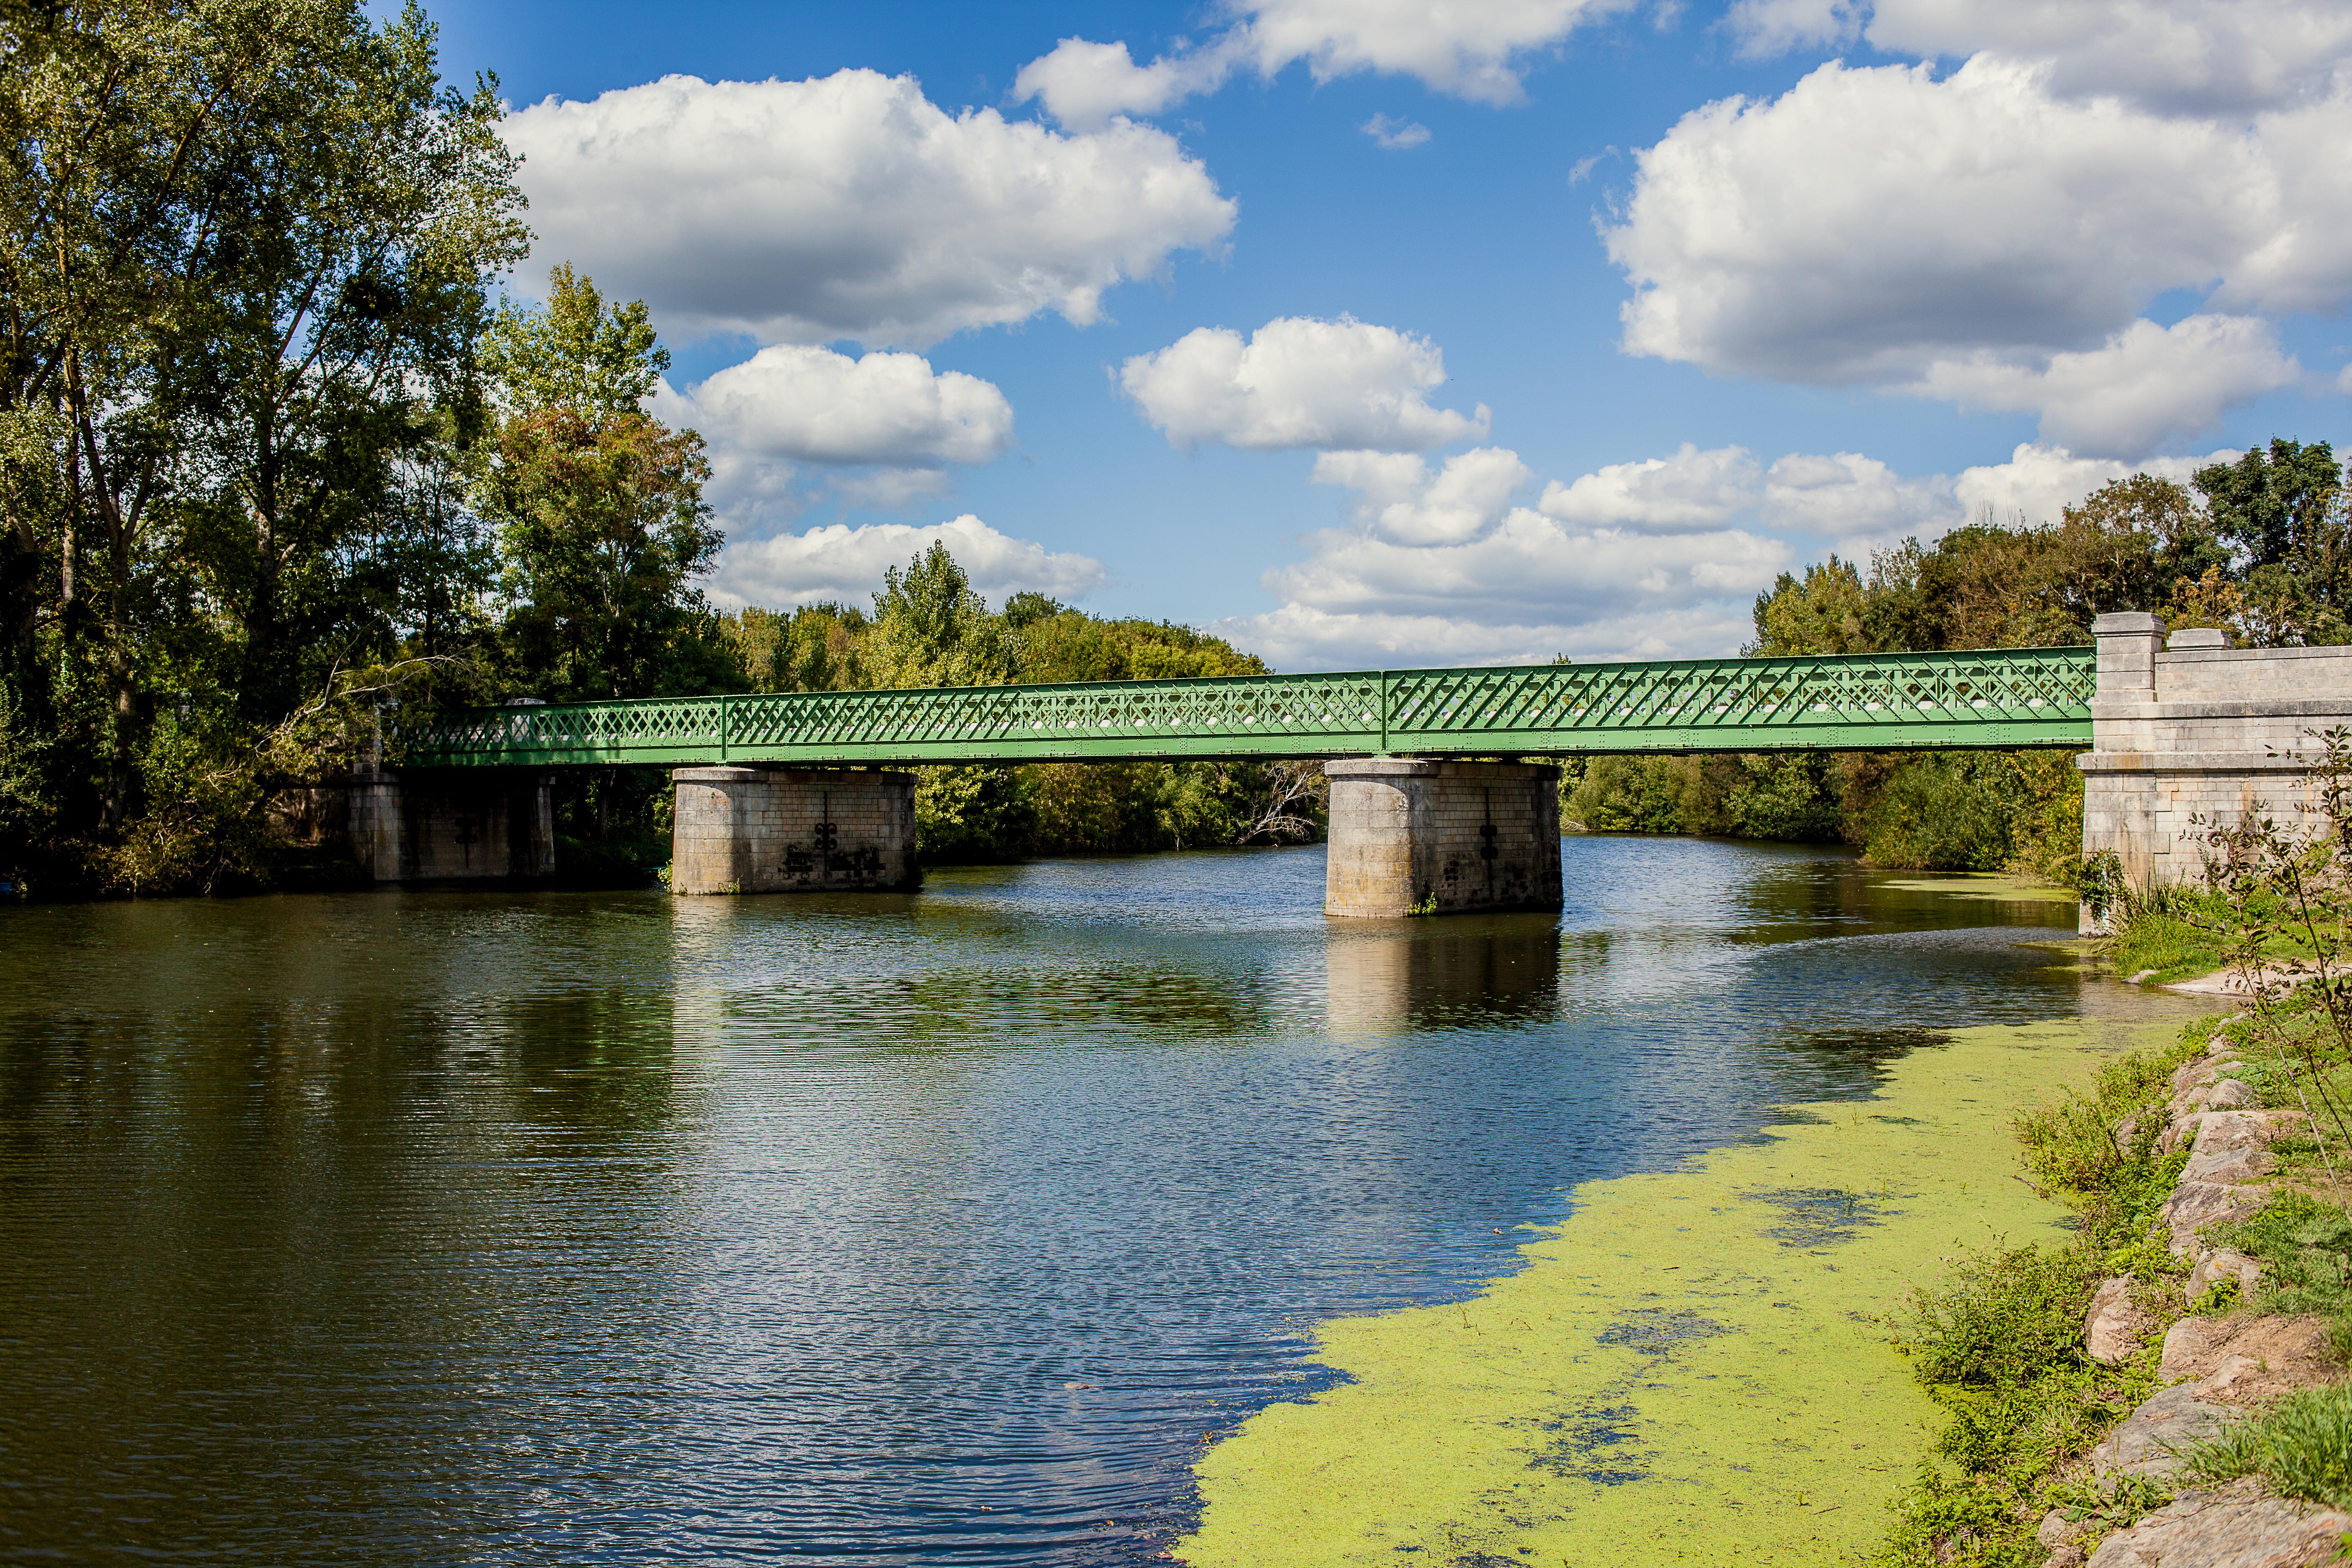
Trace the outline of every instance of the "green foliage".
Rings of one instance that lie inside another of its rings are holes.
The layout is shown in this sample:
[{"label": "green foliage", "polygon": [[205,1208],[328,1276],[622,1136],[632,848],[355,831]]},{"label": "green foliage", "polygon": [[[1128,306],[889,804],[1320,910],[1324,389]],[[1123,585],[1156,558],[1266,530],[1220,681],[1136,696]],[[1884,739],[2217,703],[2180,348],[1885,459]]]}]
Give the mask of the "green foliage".
[{"label": "green foliage", "polygon": [[2160,883],[2143,888],[2116,889],[2114,933],[2105,942],[2106,954],[2126,976],[2153,971],[2157,983],[2210,973],[2223,966],[2227,906],[2218,896],[2177,884]]},{"label": "green foliage", "polygon": [[2267,1311],[2321,1314],[2329,1318],[2338,1356],[2352,1362],[2352,1219],[2344,1208],[2292,1187],[2279,1187],[2259,1212],[2242,1223],[2215,1230],[2215,1238],[2245,1253],[2263,1265],[2261,1306]]},{"label": "green foliage", "polygon": [[[2143,1282],[2142,1308],[2178,1312],[2178,1265],[2152,1225],[2187,1156],[2158,1154],[2153,1146],[2174,1068],[2205,1050],[2209,1026],[2197,1025],[2168,1050],[2132,1055],[2105,1065],[2090,1087],[2021,1114],[2016,1123],[2029,1169],[2039,1184],[2082,1213],[2078,1236],[2066,1245],[2011,1247],[1997,1244],[1959,1260],[1947,1282],[1916,1289],[1896,1337],[1924,1389],[1947,1414],[1931,1461],[1900,1498],[1881,1561],[1911,1568],[1940,1563],[2030,1568],[2044,1559],[2033,1530],[2051,1508],[2118,1525],[2167,1500],[2151,1487],[2059,1480],[2062,1470],[2157,1386],[2157,1335],[2137,1357],[2114,1367],[2088,1360],[2081,1328],[2099,1280],[2124,1272]],[[2114,1127],[2137,1118],[2139,1132],[2118,1146]]]},{"label": "green foliage", "polygon": [[1833,840],[1838,835],[1840,779],[1829,759],[1805,754],[1740,754],[1690,757],[1601,756],[1586,761],[1573,780],[1563,778],[1563,817],[1591,832],[1686,833],[1799,841]]},{"label": "green foliage", "polygon": [[2250,1420],[2238,1423],[2188,1454],[2187,1473],[2190,1479],[2213,1485],[2247,1475],[2260,1476],[2278,1494],[2339,1510],[2352,1510],[2352,1384],[2338,1384],[2295,1391]]},{"label": "green foliage", "polygon": [[500,521],[506,590],[513,603],[505,627],[510,666],[533,694],[549,700],[663,694],[697,689],[715,673],[696,645],[719,637],[692,582],[709,569],[721,542],[700,495],[709,468],[697,435],[668,430],[635,410],[599,417],[561,404],[514,416],[502,427],[487,489],[488,506]]},{"label": "green foliage", "polygon": [[[2170,1096],[2169,1076],[2179,1066],[2203,1054],[2207,1035],[2193,1026],[2171,1048],[2131,1054],[2103,1066],[2087,1092],[2067,1091],[2048,1104],[2022,1110],[2013,1122],[2028,1170],[2041,1185],[2082,1212],[2084,1245],[2100,1255],[2134,1247],[2145,1236],[2145,1221],[2168,1196],[2188,1156],[2185,1151],[2164,1155],[2154,1147]],[[2127,1121],[2137,1123],[2137,1133],[2128,1148],[2119,1146],[2114,1130]],[[2110,1271],[2129,1271],[2110,1261]]]},{"label": "green foliage", "polygon": [[1832,553],[1824,563],[1807,565],[1801,579],[1783,572],[1772,589],[1757,596],[1753,615],[1757,637],[1743,652],[1750,656],[1777,657],[1883,651],[1873,645],[1864,619],[1866,603],[1862,579],[1854,566]]},{"label": "green foliage", "polygon": [[985,603],[942,543],[934,542],[905,569],[886,570],[884,590],[877,595],[873,629],[865,651],[875,687],[903,688],[1003,684],[1012,675],[1011,657],[1001,620],[991,616]]},{"label": "green foliage", "polygon": [[[1025,683],[1196,678],[1268,673],[1263,661],[1199,630],[1162,622],[1098,619],[1035,593],[1014,594],[993,613],[947,550],[937,544],[888,574],[872,615],[831,602],[802,606],[786,615],[750,607],[727,620],[727,631],[746,679],[757,690],[820,690],[979,680]],[[1000,859],[1026,854],[1135,852],[1311,837],[1319,832],[1324,780],[1314,763],[1128,762],[918,769],[918,848],[929,863]]]},{"label": "green foliage", "polygon": [[[2250,811],[2227,823],[2193,817],[2211,892],[2222,907],[2223,958],[2248,995],[2248,1036],[2282,1070],[2295,1100],[2318,1119],[2322,1163],[2340,1198],[2351,1175],[2340,1164],[2352,1139],[2352,731],[2340,727],[2311,735],[2305,782],[2315,799],[2303,825],[2283,822],[2263,811]],[[2283,954],[2299,960],[2292,973],[2280,973]]]},{"label": "green foliage", "polygon": [[1882,790],[1858,801],[1853,813],[1865,858],[1874,865],[1893,868],[1987,871],[2007,865],[2016,846],[2008,798],[2001,786],[2007,782],[2004,756],[1964,752],[1926,754],[1908,758],[1891,769]]},{"label": "green foliage", "polygon": [[671,363],[667,350],[659,345],[644,302],[614,303],[609,310],[593,280],[577,274],[570,263],[559,263],[551,270],[547,300],[540,309],[503,306],[478,352],[477,362],[502,404],[519,414],[562,405],[592,420],[636,413]]}]

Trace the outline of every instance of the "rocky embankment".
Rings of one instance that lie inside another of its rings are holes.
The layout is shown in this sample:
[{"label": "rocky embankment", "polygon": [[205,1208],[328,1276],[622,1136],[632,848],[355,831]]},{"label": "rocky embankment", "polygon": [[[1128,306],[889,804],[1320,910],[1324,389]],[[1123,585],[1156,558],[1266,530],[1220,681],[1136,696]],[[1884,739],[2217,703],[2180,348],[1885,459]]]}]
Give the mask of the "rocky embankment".
[{"label": "rocky embankment", "polygon": [[[2053,1510],[2040,1527],[2048,1568],[2294,1568],[2338,1561],[2352,1515],[2273,1496],[2252,1478],[2204,1488],[2186,1480],[2184,1451],[2285,1394],[2345,1376],[2331,1350],[2325,1319],[2238,1312],[2179,1316],[2162,1334],[2159,1390],[2115,1428],[2086,1461],[2090,1475],[2109,1486],[2136,1476],[2174,1500],[2120,1530]],[[2175,1257],[2189,1266],[2186,1283],[2153,1287],[2127,1277],[2106,1280],[2095,1298],[2084,1329],[2091,1356],[2110,1364],[2144,1353],[2147,1339],[2179,1309],[2152,1293],[2160,1289],[2179,1291],[2183,1306],[2205,1302],[2215,1285],[2235,1280],[2240,1300],[2252,1300],[2263,1283],[2257,1260],[2205,1238],[2209,1229],[2252,1215],[2269,1195],[2273,1142],[2309,1131],[2303,1112],[2260,1110],[2229,1039],[2217,1034],[2207,1056],[2179,1068],[2161,1127],[2127,1120],[2114,1130],[2126,1153],[2152,1137],[2168,1153],[2188,1147],[2190,1155],[2161,1215]]]}]

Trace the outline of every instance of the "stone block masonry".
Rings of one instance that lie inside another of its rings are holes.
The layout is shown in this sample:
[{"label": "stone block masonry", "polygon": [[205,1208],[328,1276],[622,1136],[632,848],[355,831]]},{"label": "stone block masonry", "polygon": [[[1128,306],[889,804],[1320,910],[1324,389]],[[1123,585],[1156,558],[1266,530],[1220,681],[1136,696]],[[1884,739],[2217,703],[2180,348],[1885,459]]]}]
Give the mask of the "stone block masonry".
[{"label": "stone block masonry", "polygon": [[1563,907],[1558,799],[1559,770],[1551,765],[1379,758],[1327,763],[1329,785],[1326,914],[1334,916],[1382,918],[1491,910],[1557,910]]},{"label": "stone block masonry", "polygon": [[838,890],[912,890],[920,879],[916,858],[915,775],[905,772],[802,770],[753,766],[676,769],[671,890],[677,895]]},{"label": "stone block masonry", "polygon": [[338,847],[380,884],[543,879],[555,872],[551,774],[518,769],[403,768],[355,773],[341,781],[287,793],[275,804],[274,816],[295,842]]},{"label": "stone block masonry", "polygon": [[[2259,807],[2291,824],[2310,797],[2302,758],[2316,751],[2311,733],[2352,724],[2352,647],[2231,648],[2225,632],[2200,628],[2167,635],[2163,622],[2152,614],[2131,612],[2097,616],[2098,688],[2093,706],[2094,750],[2076,758],[2085,778],[2084,849],[2086,857],[2112,851],[2130,884],[2195,881],[2204,874],[2204,851],[2196,839],[2195,816],[2228,823]],[[2085,930],[2098,918],[2086,901]]]}]

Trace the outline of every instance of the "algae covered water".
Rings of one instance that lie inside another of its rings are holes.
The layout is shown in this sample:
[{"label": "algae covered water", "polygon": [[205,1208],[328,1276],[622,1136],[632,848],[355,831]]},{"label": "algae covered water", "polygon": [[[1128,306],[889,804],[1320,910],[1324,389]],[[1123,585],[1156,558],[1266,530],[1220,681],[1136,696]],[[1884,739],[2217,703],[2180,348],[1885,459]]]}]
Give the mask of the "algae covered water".
[{"label": "algae covered water", "polygon": [[[1335,925],[1320,916],[1320,850],[1211,854],[935,872],[918,896],[672,900],[657,894],[408,893],[6,910],[0,922],[0,1558],[82,1561],[1142,1563],[1292,1497],[1266,1469],[1266,1420],[1395,1394],[1318,1360],[1318,1325],[1447,1301],[1470,1313],[1553,1264],[1521,1255],[1531,1226],[1574,1225],[1570,1190],[1766,1151],[1801,1163],[1802,1140],[1758,1141],[1781,1104],[1856,1105],[1890,1082],[1930,1083],[1958,1026],[2070,1024],[2118,1034],[2187,1010],[2082,974],[2032,941],[2072,929],[2074,907],[1874,874],[1835,853],[1683,840],[1571,839],[1566,914]],[[1797,1230],[1853,1220],[1853,1171],[1814,1181],[1795,1166],[1769,1175]],[[1643,1368],[1655,1346],[1607,1342],[1616,1309],[1559,1326]],[[1606,1458],[1612,1404],[1584,1445]]]}]

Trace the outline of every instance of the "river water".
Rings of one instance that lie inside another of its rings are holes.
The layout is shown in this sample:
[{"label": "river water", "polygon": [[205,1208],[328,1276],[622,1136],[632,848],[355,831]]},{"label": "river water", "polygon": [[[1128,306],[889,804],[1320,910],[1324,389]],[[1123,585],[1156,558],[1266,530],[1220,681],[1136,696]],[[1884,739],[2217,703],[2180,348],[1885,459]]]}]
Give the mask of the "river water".
[{"label": "river water", "polygon": [[1152,1562],[1198,1513],[1190,1468],[1207,1443],[1257,1408],[1322,1386],[1307,1339],[1317,1320],[1461,1296],[1515,1265],[1525,1226],[1557,1222],[1574,1183],[1653,1169],[1754,1134],[1775,1103],[1867,1096],[1877,1067],[1948,1026],[2167,1011],[2023,942],[2071,930],[2073,904],[1955,898],[1822,851],[1678,839],[1571,838],[1565,916],[1327,923],[1319,847],[934,871],[920,895],[675,900],[650,893],[418,892],[26,908],[0,911],[0,1559],[422,1563],[640,1561],[1112,1564]]}]

